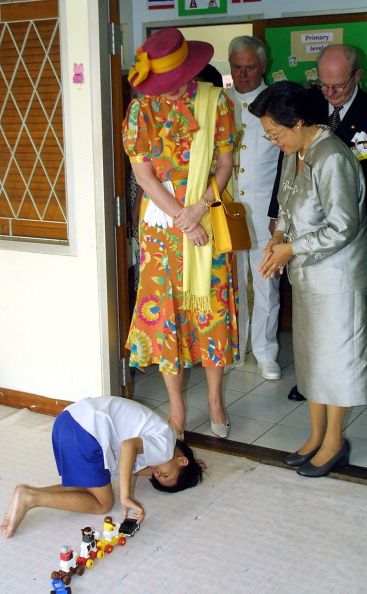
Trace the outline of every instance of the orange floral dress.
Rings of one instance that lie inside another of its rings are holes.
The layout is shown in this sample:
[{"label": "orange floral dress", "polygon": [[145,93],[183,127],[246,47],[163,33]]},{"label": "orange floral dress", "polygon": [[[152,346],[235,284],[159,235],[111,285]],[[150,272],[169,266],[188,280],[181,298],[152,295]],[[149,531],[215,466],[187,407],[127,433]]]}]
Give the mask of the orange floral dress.
[{"label": "orange floral dress", "polygon": [[[157,363],[161,372],[169,374],[177,374],[181,367],[192,367],[200,362],[204,367],[225,366],[238,359],[237,298],[233,282],[232,269],[233,255],[213,252],[211,286],[211,311],[205,314],[182,309],[183,283],[183,247],[182,232],[176,227],[148,226],[140,217],[139,229],[140,259],[140,275],[136,302],[126,347],[130,349],[130,367],[142,367]],[[174,102],[163,96],[156,97],[148,96],[132,101],[123,124],[123,137],[124,147],[132,163],[151,162],[156,177],[162,182],[168,180],[172,182],[177,200],[184,205],[188,173],[192,136],[198,125],[193,117],[197,83],[191,81],[184,96]],[[218,99],[215,141],[216,152],[233,151],[234,141],[233,105],[223,91]],[[143,195],[142,210],[144,212],[149,196]]]}]

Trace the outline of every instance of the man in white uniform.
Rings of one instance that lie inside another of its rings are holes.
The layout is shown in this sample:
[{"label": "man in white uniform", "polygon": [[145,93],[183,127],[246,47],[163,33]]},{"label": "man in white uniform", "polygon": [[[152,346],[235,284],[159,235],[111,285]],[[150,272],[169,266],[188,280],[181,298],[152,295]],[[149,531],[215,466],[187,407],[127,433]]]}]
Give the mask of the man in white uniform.
[{"label": "man in white uniform", "polygon": [[239,200],[245,204],[252,243],[252,249],[246,252],[237,252],[239,292],[239,330],[241,361],[240,365],[244,363],[249,327],[249,317],[247,295],[248,274],[250,266],[253,279],[254,301],[251,326],[251,336],[252,350],[265,379],[275,380],[280,378],[281,372],[277,359],[279,348],[276,335],[278,324],[279,302],[279,277],[272,279],[263,279],[258,272],[258,268],[263,258],[263,250],[270,238],[268,210],[275,179],[279,152],[278,148],[264,138],[260,120],[249,113],[248,106],[266,86],[263,77],[266,66],[266,49],[262,41],[255,37],[241,36],[233,39],[229,46],[229,60],[234,86],[226,91],[235,104],[236,127],[242,134],[235,157],[233,184],[235,200]]}]

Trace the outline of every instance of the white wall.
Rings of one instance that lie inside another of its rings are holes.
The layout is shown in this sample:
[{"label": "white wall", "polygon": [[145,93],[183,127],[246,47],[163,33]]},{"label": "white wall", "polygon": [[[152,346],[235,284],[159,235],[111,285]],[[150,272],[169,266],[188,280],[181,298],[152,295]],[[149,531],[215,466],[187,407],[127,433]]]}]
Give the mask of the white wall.
[{"label": "white wall", "polygon": [[367,10],[366,0],[317,0],[269,0],[262,0],[258,2],[233,4],[227,0],[227,14],[212,14],[207,17],[202,15],[198,16],[178,17],[178,0],[175,0],[175,8],[163,10],[148,10],[146,0],[120,0],[120,7],[122,18],[124,14],[129,18],[132,10],[133,37],[126,40],[127,45],[125,53],[127,66],[130,66],[133,60],[134,48],[140,45],[144,40],[145,26],[158,22],[162,23],[170,22],[175,26],[181,26],[186,23],[193,23],[197,24],[211,22],[225,23],[240,19],[249,20],[256,18],[280,18],[280,17],[338,13],[349,13]]},{"label": "white wall", "polygon": [[[72,240],[70,247],[41,246],[0,241],[0,326],[1,330],[0,351],[0,387],[68,400],[77,400],[82,397],[110,393],[107,311],[103,193],[101,112],[99,83],[98,0],[60,0],[62,54],[63,58],[66,162],[69,210]],[[73,62],[84,64],[85,85],[72,85]]]}]

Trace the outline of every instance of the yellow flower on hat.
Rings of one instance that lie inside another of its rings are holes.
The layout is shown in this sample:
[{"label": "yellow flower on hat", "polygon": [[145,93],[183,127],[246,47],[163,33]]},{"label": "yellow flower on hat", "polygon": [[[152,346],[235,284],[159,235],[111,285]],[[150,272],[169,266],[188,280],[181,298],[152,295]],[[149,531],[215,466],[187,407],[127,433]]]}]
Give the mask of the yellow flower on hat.
[{"label": "yellow flower on hat", "polygon": [[142,82],[147,78],[151,68],[151,62],[147,52],[143,51],[142,46],[136,50],[136,62],[131,68],[128,75],[128,80],[134,87]]}]

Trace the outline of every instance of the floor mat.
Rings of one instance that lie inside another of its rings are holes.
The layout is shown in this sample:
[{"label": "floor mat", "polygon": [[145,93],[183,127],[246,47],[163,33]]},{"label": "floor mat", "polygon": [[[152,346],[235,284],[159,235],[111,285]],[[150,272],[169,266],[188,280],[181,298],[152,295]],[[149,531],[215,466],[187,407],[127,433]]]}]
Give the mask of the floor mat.
[{"label": "floor mat", "polygon": [[[147,479],[140,477],[136,483],[136,496],[145,506],[147,515],[140,531],[122,547],[118,547],[82,576],[74,576],[70,584],[73,594],[84,594],[97,591],[101,594],[160,594],[165,591],[174,594],[325,594],[361,594],[366,592],[367,570],[365,559],[366,541],[366,486],[326,478],[315,480],[302,478],[290,470],[261,465],[242,458],[205,451],[197,452],[207,462],[208,468],[204,481],[199,487],[175,495],[160,493],[152,489]],[[99,531],[102,527],[103,517],[40,509],[30,511],[13,538],[0,541],[0,594],[42,594],[50,591],[50,572],[58,567],[59,548],[67,544],[77,551],[80,545],[80,529],[89,524]],[[14,485],[21,482],[42,486],[58,482],[50,441],[53,418],[0,406],[0,509],[5,510]],[[119,522],[119,508],[116,504],[111,514]]]}]

